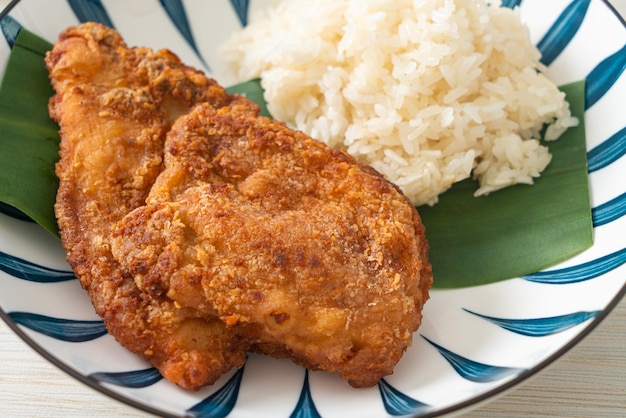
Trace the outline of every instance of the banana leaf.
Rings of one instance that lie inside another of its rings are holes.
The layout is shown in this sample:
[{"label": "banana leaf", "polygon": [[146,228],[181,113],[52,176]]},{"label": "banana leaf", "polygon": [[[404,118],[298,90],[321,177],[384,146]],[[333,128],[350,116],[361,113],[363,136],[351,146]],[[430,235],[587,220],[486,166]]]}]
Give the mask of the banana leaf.
[{"label": "banana leaf", "polygon": [[264,90],[260,83],[260,79],[257,78],[226,88],[227,93],[241,95],[258,104],[260,113],[262,116],[272,117],[267,108],[267,105],[264,99]]},{"label": "banana leaf", "polygon": [[[592,245],[592,223],[589,196],[584,128],[584,81],[563,86],[574,115],[582,122],[578,127],[569,129],[559,140],[548,144],[553,156],[551,163],[534,185],[518,185],[478,198],[472,196],[477,184],[468,180],[457,184],[440,197],[440,202],[432,207],[424,206],[418,208],[426,228],[431,250],[430,258],[437,288],[457,288],[494,282],[534,272],[569,258]],[[22,212],[52,233],[58,234],[53,208],[58,181],[54,173],[54,165],[58,158],[58,127],[47,115],[47,102],[53,93],[48,81],[43,59],[49,43],[22,29],[14,45],[0,90],[0,201]],[[267,112],[259,80],[253,80],[227,89],[231,93],[245,94]]]},{"label": "banana leaf", "polygon": [[479,187],[476,182],[469,180],[458,183],[439,197],[440,201],[434,207],[424,206],[418,208],[427,232],[427,237],[431,248],[430,255],[436,286],[440,288],[451,288],[485,284],[533,273],[565,260],[590,247],[593,242],[593,230],[589,192],[584,120],[584,80],[560,87],[566,94],[573,115],[578,117],[580,125],[569,129],[558,140],[545,143],[552,154],[552,160],[546,169],[533,185],[515,185],[481,197],[472,197],[473,192]]},{"label": "banana leaf", "polygon": [[59,142],[58,125],[49,117],[47,105],[53,93],[43,59],[47,50],[51,49],[51,44],[22,28],[16,39],[9,57],[0,89],[0,201],[12,208],[4,212],[23,213],[53,234],[58,234],[57,225],[53,210],[58,183],[54,170],[54,166],[59,157]]}]

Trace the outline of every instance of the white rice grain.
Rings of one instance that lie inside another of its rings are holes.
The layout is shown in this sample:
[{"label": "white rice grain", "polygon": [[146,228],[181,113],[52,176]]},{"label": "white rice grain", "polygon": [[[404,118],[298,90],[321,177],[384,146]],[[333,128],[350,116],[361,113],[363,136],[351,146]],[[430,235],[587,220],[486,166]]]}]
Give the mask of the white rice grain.
[{"label": "white rice grain", "polygon": [[540,53],[530,40],[526,26],[521,23],[517,10],[501,7],[498,1],[474,0],[277,0],[264,14],[253,17],[249,26],[234,35],[223,48],[223,54],[238,82],[261,77],[269,110],[274,117],[334,147],[345,149],[362,163],[370,165],[399,186],[415,205],[436,203],[439,196],[455,182],[474,176],[481,184],[475,195],[482,195],[518,183],[532,184],[550,162],[549,150],[538,142],[540,133],[547,124],[545,140],[553,140],[579,122],[571,115],[563,94],[544,74],[545,69],[539,61]]}]

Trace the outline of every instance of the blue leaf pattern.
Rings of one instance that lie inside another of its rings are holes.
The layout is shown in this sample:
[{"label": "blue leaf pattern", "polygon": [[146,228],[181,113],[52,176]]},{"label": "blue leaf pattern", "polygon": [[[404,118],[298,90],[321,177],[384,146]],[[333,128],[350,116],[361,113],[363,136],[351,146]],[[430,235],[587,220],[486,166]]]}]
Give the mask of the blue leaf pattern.
[{"label": "blue leaf pattern", "polygon": [[607,202],[592,209],[592,218],[594,227],[598,227],[609,223],[625,215],[626,213],[626,193],[625,193]]},{"label": "blue leaf pattern", "polygon": [[289,418],[321,418],[321,416],[317,410],[314,403],[313,399],[311,395],[309,383],[309,370],[305,370],[305,375],[302,389],[298,401],[294,410],[291,414]]},{"label": "blue leaf pattern", "polygon": [[89,377],[99,382],[107,383],[130,388],[141,388],[150,386],[156,383],[162,379],[162,376],[156,368],[149,368],[147,369],[122,372],[99,372],[90,374]]},{"label": "blue leaf pattern", "polygon": [[424,413],[431,409],[430,405],[423,403],[412,398],[396,389],[383,379],[381,379],[378,384],[379,389],[385,409],[390,415],[396,416],[418,414]]},{"label": "blue leaf pattern", "polygon": [[[89,341],[107,334],[103,321],[69,320],[26,312],[9,312],[9,317],[16,323],[53,338],[71,343]],[[462,308],[466,312],[484,319],[506,330],[528,337],[542,337],[561,332],[595,317],[602,311],[582,311],[551,317],[512,319],[488,316]],[[591,0],[572,0],[536,46],[542,51],[542,62],[548,66],[559,56],[576,34],[584,19]],[[595,260],[572,267],[528,275],[523,278],[532,282],[550,284],[571,284],[599,277],[626,263],[626,248]],[[491,382],[522,372],[527,369],[484,364],[461,356],[421,335],[425,340],[433,346],[461,377],[474,382]],[[586,77],[585,99],[587,110],[599,101],[621,76],[626,68],[626,45],[598,64]],[[243,374],[243,366],[217,391],[185,412],[187,417],[218,418],[228,416],[236,405]],[[52,269],[0,252],[0,270],[20,279],[42,283],[53,283],[76,279],[72,272]],[[413,398],[393,387],[382,378],[378,386],[385,409],[391,415],[413,415],[428,414],[432,407]],[[154,368],[121,372],[98,372],[88,376],[95,381],[129,388],[145,388],[162,380],[161,374]],[[589,173],[595,172],[615,162],[626,154],[626,127],[588,152]],[[201,60],[206,65],[197,48],[182,0],[159,0],[178,30]],[[97,21],[110,27],[114,26],[101,0],[67,0],[79,21]],[[626,215],[626,192],[619,196],[592,209],[594,227],[605,225]],[[303,384],[297,404],[291,416],[300,418],[320,416],[310,392],[308,369]],[[11,48],[21,28],[20,23],[10,16],[4,14],[0,20],[0,27],[8,44]],[[248,22],[249,0],[229,0],[242,26],[246,26]],[[519,7],[523,0],[503,0],[501,6],[511,8]]]},{"label": "blue leaf pattern", "polygon": [[76,278],[73,272],[48,268],[11,255],[0,251],[0,270],[1,270],[17,278],[29,281],[41,283],[51,283],[72,280]]},{"label": "blue leaf pattern", "polygon": [[557,58],[569,43],[580,27],[583,21],[591,0],[573,0],[565,9],[542,38],[537,45],[542,55],[541,62],[548,66]]},{"label": "blue leaf pattern", "polygon": [[10,13],[10,11],[21,1],[19,0],[11,0],[11,1],[0,9],[0,19],[1,19]]},{"label": "blue leaf pattern", "polygon": [[473,382],[484,383],[499,380],[512,375],[518,374],[526,370],[522,368],[497,366],[477,362],[459,355],[435,343],[426,337],[422,335],[423,338],[438,350],[438,351],[461,377]]},{"label": "blue leaf pattern", "polygon": [[26,312],[12,312],[8,314],[15,322],[33,330],[56,339],[69,342],[84,342],[94,340],[108,333],[102,321],[70,320],[57,318]]},{"label": "blue leaf pattern", "polygon": [[17,37],[22,27],[19,22],[12,17],[6,14],[0,21],[0,27],[5,38],[10,48],[12,48]]},{"label": "blue leaf pattern", "polygon": [[544,271],[524,276],[523,279],[533,282],[545,284],[570,284],[592,279],[600,276],[618,267],[626,262],[626,247],[624,249],[583,264],[561,269],[549,271]]},{"label": "blue leaf pattern", "polygon": [[111,28],[115,28],[104,6],[100,0],[67,0],[69,5],[80,22],[98,22]]},{"label": "blue leaf pattern", "polygon": [[248,22],[249,0],[229,0],[236,13],[242,26],[247,26]]},{"label": "blue leaf pattern", "polygon": [[618,160],[626,154],[626,127],[624,127],[609,138],[588,152],[587,156],[588,160],[588,171],[591,173],[603,168]]},{"label": "blue leaf pattern", "polygon": [[201,61],[204,66],[208,69],[208,66],[201,55],[198,49],[194,38],[192,32],[184,6],[181,0],[159,0],[162,6],[178,30]]},{"label": "blue leaf pattern", "polygon": [[607,92],[620,76],[626,67],[626,45],[619,50],[602,61],[587,75],[585,89],[585,109],[589,109]]},{"label": "blue leaf pattern", "polygon": [[519,7],[522,2],[522,0],[502,0],[501,5],[503,7],[511,8],[512,9],[516,7]]},{"label": "blue leaf pattern", "polygon": [[230,378],[226,384],[204,400],[187,410],[186,417],[203,418],[225,418],[232,410],[236,403],[243,374],[244,367],[242,367]]},{"label": "blue leaf pattern", "polygon": [[578,312],[559,316],[539,318],[523,319],[515,319],[499,318],[483,315],[466,309],[462,309],[467,312],[489,321],[509,331],[526,336],[533,337],[541,337],[555,334],[559,332],[564,331],[598,315],[602,311],[582,312]]}]

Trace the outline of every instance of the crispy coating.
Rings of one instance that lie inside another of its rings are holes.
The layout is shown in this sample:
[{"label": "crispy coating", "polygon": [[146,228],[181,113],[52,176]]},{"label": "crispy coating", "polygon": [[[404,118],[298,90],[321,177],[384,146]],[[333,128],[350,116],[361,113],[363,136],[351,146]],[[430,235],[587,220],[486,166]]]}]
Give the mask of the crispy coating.
[{"label": "crispy coating", "polygon": [[223,88],[197,71],[183,65],[176,56],[167,51],[153,52],[146,48],[128,49],[117,32],[97,24],[89,23],[65,30],[45,59],[56,94],[49,103],[50,115],[59,123],[62,140],[59,160],[56,169],[60,182],[55,210],[68,261],[90,296],[97,313],[102,317],[109,331],[122,345],[146,358],[157,367],[165,377],[183,387],[196,389],[215,380],[223,373],[245,363],[244,346],[219,320],[193,309],[180,309],[168,298],[150,296],[137,287],[133,277],[118,266],[110,251],[111,226],[136,207],[143,204],[162,166],[164,141],[173,121],[199,103],[206,102],[217,107],[227,106],[238,111],[256,113],[256,106],[244,99],[226,95]]},{"label": "crispy coating", "polygon": [[208,314],[216,314],[229,328],[251,337],[252,349],[278,356],[286,356],[311,369],[337,371],[354,386],[370,386],[392,371],[421,321],[420,313],[431,283],[424,230],[416,211],[397,189],[370,168],[357,164],[350,156],[330,148],[271,119],[235,113],[203,104],[176,121],[165,143],[165,165],[144,205],[134,210],[113,227],[112,253],[144,292],[157,296],[165,295],[183,307],[201,307]]},{"label": "crispy coating", "polygon": [[243,364],[247,350],[288,358],[314,370],[335,371],[355,387],[371,386],[390,372],[411,342],[413,332],[418,328],[432,279],[426,239],[418,213],[398,189],[372,169],[356,163],[353,158],[270,119],[257,116],[256,106],[237,96],[228,96],[214,81],[183,65],[170,52],[126,48],[118,34],[97,24],[85,24],[64,32],[46,60],[57,95],[50,102],[50,113],[61,124],[61,159],[57,167],[60,187],[55,208],[67,257],[112,335],[128,349],[145,357],[169,380],[193,390],[213,382],[225,371]]}]

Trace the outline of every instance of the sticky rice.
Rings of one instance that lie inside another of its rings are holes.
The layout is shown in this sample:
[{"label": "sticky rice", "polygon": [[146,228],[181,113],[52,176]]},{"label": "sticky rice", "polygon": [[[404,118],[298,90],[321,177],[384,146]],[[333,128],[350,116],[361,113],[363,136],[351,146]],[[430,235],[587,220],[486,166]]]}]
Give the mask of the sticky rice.
[{"label": "sticky rice", "polygon": [[273,2],[269,8],[252,17],[250,24],[231,38],[221,50],[238,82],[261,77],[269,110],[274,117],[334,147],[345,149],[360,162],[372,166],[401,188],[415,205],[436,204],[439,195],[456,182],[473,176],[480,184],[474,195],[479,196],[518,183],[532,184],[552,159],[549,150],[539,141],[542,128],[547,125],[544,140],[556,140],[568,127],[577,125],[563,94],[546,76],[537,48],[531,43],[527,27],[521,22],[518,10],[501,7],[499,1],[469,0],[288,0]]}]

